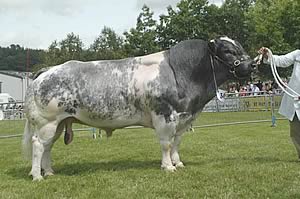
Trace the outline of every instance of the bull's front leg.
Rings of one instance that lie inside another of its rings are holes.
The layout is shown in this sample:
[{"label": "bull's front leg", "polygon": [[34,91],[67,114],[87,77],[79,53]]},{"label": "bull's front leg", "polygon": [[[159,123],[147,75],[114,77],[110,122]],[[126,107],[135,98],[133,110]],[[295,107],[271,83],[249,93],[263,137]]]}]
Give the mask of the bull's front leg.
[{"label": "bull's front leg", "polygon": [[181,134],[175,136],[173,144],[171,150],[171,157],[172,163],[176,168],[180,168],[184,167],[184,164],[181,162],[179,154],[179,147],[181,140]]},{"label": "bull's front leg", "polygon": [[172,172],[176,170],[176,167],[172,164],[171,155],[171,147],[172,149],[171,141],[166,139],[160,139],[160,142],[162,150],[162,159],[161,168],[167,171],[171,171]]},{"label": "bull's front leg", "polygon": [[172,163],[171,154],[171,152],[173,139],[176,132],[176,122],[174,121],[170,121],[166,122],[164,116],[152,115],[152,119],[154,127],[160,142],[162,153],[162,157],[161,168],[167,171],[175,172],[176,168]]}]

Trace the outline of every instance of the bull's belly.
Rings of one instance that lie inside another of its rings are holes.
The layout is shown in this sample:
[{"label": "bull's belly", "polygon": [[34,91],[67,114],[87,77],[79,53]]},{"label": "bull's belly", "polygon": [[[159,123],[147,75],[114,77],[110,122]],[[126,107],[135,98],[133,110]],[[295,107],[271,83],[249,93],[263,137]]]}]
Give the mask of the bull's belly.
[{"label": "bull's belly", "polygon": [[152,127],[150,112],[149,115],[146,111],[137,109],[132,105],[124,107],[119,107],[119,109],[107,107],[100,109],[91,110],[89,106],[83,107],[77,107],[59,106],[59,101],[56,99],[52,99],[48,105],[42,108],[37,108],[39,103],[35,103],[30,110],[31,114],[37,109],[40,110],[38,116],[34,116],[37,121],[40,117],[48,121],[52,121],[56,120],[58,124],[66,118],[74,118],[78,120],[78,121],[87,125],[99,128],[105,128],[116,129],[136,125],[140,125],[148,127]]},{"label": "bull's belly", "polygon": [[140,125],[148,127],[152,127],[151,122],[150,115],[148,116],[144,113],[140,111],[130,112],[121,112],[123,111],[112,113],[107,113],[103,112],[99,113],[88,112],[84,110],[80,110],[77,115],[72,116],[83,123],[93,127],[102,128],[116,129],[123,128],[129,126]]}]

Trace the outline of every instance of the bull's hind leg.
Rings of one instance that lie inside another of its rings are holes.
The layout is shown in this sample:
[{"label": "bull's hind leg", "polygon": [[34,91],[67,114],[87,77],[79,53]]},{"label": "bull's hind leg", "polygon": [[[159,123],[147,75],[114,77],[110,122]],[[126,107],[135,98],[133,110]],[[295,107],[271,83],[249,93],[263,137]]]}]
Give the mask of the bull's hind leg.
[{"label": "bull's hind leg", "polygon": [[32,168],[29,174],[33,176],[33,181],[38,180],[38,181],[43,179],[42,175],[41,174],[41,161],[44,150],[44,147],[39,138],[37,135],[34,135],[32,138]]},{"label": "bull's hind leg", "polygon": [[167,122],[164,116],[160,115],[155,115],[153,112],[152,116],[152,120],[155,130],[160,141],[160,143],[162,151],[162,157],[161,168],[167,171],[171,171],[172,172],[176,170],[176,167],[172,164],[171,155],[171,151],[173,138],[176,132],[176,122],[174,121],[169,121]]},{"label": "bull's hind leg", "polygon": [[[64,127],[64,122],[61,122],[56,129],[55,133],[52,138],[48,139],[49,141],[44,144],[44,153],[43,153],[41,165],[43,170],[44,170],[44,176],[49,176],[54,175],[54,172],[51,166],[51,150],[54,143],[60,136],[62,134]],[[56,126],[55,123],[50,129],[46,129],[49,130],[48,133],[53,132],[53,131]]]},{"label": "bull's hind leg", "polygon": [[37,131],[36,132],[32,139],[33,150],[32,151],[32,169],[30,173],[33,177],[33,180],[42,180],[43,178],[41,174],[41,169],[43,169],[44,170],[46,175],[52,175],[53,171],[51,167],[51,160],[50,153],[53,143],[57,138],[55,137],[57,128],[56,121],[54,121],[45,125]]}]

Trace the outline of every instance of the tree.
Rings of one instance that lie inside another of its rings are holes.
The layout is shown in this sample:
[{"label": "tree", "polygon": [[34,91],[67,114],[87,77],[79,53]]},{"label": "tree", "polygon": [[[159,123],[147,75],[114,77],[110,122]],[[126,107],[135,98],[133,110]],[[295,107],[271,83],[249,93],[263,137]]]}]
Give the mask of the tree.
[{"label": "tree", "polygon": [[144,5],[142,9],[142,11],[139,15],[137,19],[136,27],[135,28],[131,28],[129,32],[124,32],[125,38],[125,47],[126,53],[130,56],[138,56],[152,53],[156,52],[160,50],[157,42],[156,25],[156,20],[153,19],[153,15],[154,13],[150,11],[150,8],[145,5]]},{"label": "tree", "polygon": [[235,39],[241,43],[247,51],[250,47],[251,43],[248,42],[249,37],[252,29],[251,28],[251,24],[247,23],[247,14],[254,4],[254,0],[226,0],[223,5],[222,5],[218,11],[214,24],[218,24],[218,29],[214,31],[216,32],[220,35],[226,35],[231,38]]},{"label": "tree", "polygon": [[167,15],[160,15],[160,22],[157,28],[158,33],[159,37],[159,45],[164,49],[168,48],[173,45],[179,42],[184,40],[197,38],[198,39],[205,39],[209,38],[209,25],[214,22],[207,22],[206,18],[208,14],[208,0],[181,0],[177,5],[177,6],[174,10],[170,5],[167,9]]},{"label": "tree", "polygon": [[[52,42],[48,48],[48,52],[47,50],[46,54],[44,58],[44,61],[45,65],[51,66],[56,65],[60,63],[59,58],[60,60],[60,49],[58,44],[56,40]],[[40,67],[36,68],[39,69],[39,68]]]},{"label": "tree", "polygon": [[124,57],[123,44],[124,42],[122,37],[118,36],[116,32],[112,29],[108,27],[104,27],[102,30],[100,35],[96,38],[94,42],[90,47],[89,49],[92,53],[92,59],[116,59]]},{"label": "tree", "polygon": [[[17,44],[11,44],[10,46],[5,48],[1,47],[0,48],[0,70],[4,70],[23,71],[32,70],[34,65],[41,64],[44,53],[42,50],[30,49],[26,49]],[[28,66],[26,65],[29,64]]]},{"label": "tree", "polygon": [[[247,18],[249,24],[252,24],[253,30],[249,37],[249,41],[251,44],[249,51],[254,55],[260,47],[263,46],[269,47],[273,52],[275,54],[284,54],[292,50],[292,47],[297,40],[294,36],[293,29],[295,32],[299,31],[299,20],[291,21],[291,24],[287,20],[299,15],[299,10],[290,8],[290,6],[297,5],[299,9],[299,3],[296,3],[292,0],[257,0],[254,6],[249,10]],[[269,67],[260,67],[261,74],[263,74],[267,79],[272,78],[271,71]],[[279,68],[278,70],[281,75],[287,77],[291,74],[291,68],[283,69]]]},{"label": "tree", "polygon": [[284,10],[282,10],[282,14],[279,19],[279,22],[282,28],[283,34],[284,40],[285,38],[286,43],[288,43],[291,48],[291,50],[294,49],[299,49],[300,47],[300,41],[299,37],[300,33],[300,2],[298,1],[293,1],[289,0],[287,4],[285,1],[286,5],[286,6]]},{"label": "tree", "polygon": [[67,34],[67,38],[64,39],[59,42],[56,41],[56,40],[52,42],[48,48],[44,57],[44,64],[38,67],[45,66],[55,66],[53,65],[61,64],[69,60],[83,60],[83,43],[77,34],[77,36],[73,33],[69,33],[71,34]]},{"label": "tree", "polygon": [[60,44],[61,56],[63,62],[69,60],[73,60],[73,59],[77,60],[81,60],[81,54],[83,50],[83,43],[77,34],[77,36],[76,36],[73,32],[69,34],[67,34],[67,38],[62,40],[59,44]]}]

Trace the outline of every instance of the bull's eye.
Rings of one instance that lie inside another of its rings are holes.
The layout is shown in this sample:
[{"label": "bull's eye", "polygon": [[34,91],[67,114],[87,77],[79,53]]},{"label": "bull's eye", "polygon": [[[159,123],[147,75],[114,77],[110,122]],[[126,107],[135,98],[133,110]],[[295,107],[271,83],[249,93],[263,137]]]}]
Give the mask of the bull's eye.
[{"label": "bull's eye", "polygon": [[227,49],[229,50],[225,50],[224,53],[227,54],[233,55],[236,56],[237,55],[236,51],[234,51]]}]

